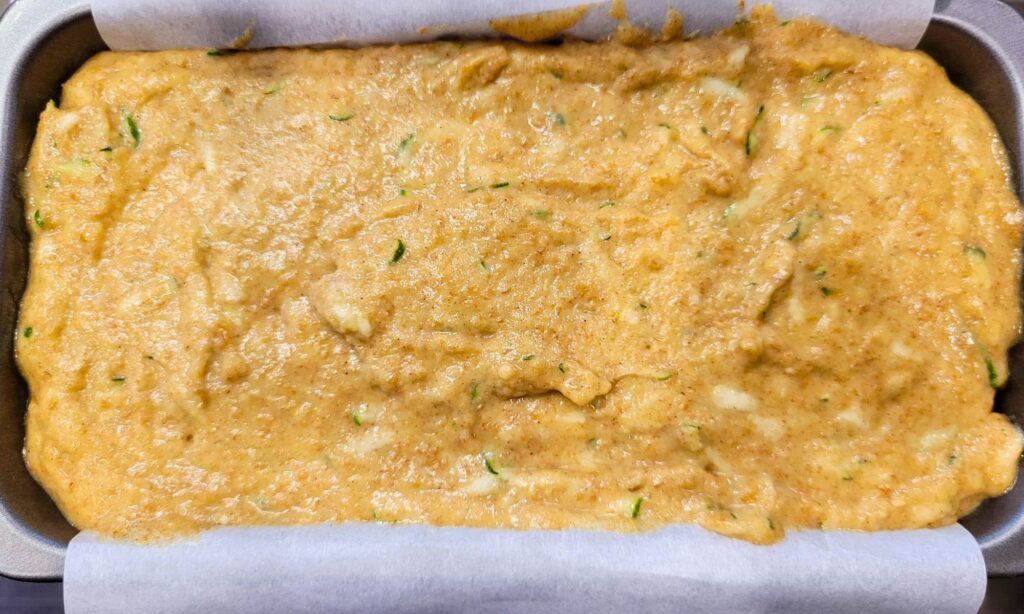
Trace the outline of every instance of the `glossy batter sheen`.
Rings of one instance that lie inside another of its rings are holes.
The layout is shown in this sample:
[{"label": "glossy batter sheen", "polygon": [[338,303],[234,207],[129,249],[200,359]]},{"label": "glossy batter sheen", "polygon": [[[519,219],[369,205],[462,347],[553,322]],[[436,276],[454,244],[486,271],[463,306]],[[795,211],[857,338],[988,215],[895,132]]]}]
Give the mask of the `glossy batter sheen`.
[{"label": "glossy batter sheen", "polygon": [[16,352],[31,389],[26,450],[27,465],[77,527],[135,539],[165,538],[219,525],[387,521],[525,528],[593,527],[629,531],[685,521],[756,542],[773,542],[788,527],[887,529],[944,525],[1012,485],[1022,438],[1003,416],[991,413],[994,390],[1006,377],[1006,349],[1017,336],[1020,209],[1009,187],[1004,151],[987,116],[925,55],[880,47],[810,22],[777,23],[766,13],[707,39],[649,45],[472,43],[322,51],[102,53],[68,81],[60,105],[45,110],[23,184],[32,239],[30,282],[23,303]]}]

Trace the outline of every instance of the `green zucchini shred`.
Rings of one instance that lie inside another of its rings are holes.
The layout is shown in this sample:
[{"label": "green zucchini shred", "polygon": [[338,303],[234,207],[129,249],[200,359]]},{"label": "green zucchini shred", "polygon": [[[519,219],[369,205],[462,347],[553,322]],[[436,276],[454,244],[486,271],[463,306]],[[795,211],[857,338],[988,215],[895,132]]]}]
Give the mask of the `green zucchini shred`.
[{"label": "green zucchini shred", "polygon": [[962,251],[966,255],[978,258],[982,260],[987,260],[987,254],[983,248],[973,245],[965,244]]},{"label": "green zucchini shred", "polygon": [[141,141],[141,132],[135,119],[130,113],[124,113],[124,120],[127,126],[131,139],[133,143],[133,147],[137,149],[140,145]]},{"label": "green zucchini shred", "polygon": [[757,137],[754,133],[754,130],[760,121],[764,113],[764,106],[760,105],[755,115],[753,123],[747,133],[745,144],[745,152],[748,157],[751,156],[754,148],[757,144]]},{"label": "green zucchini shred", "polygon": [[396,246],[391,258],[390,263],[394,264],[400,261],[404,255],[406,248],[404,242],[400,239],[398,239],[396,245]]},{"label": "green zucchini shred", "polygon": [[992,359],[986,354],[983,359],[985,364],[988,383],[992,389],[998,389],[1000,386],[999,374]]},{"label": "green zucchini shred", "polygon": [[406,151],[415,139],[415,132],[410,133],[402,139],[399,145],[399,152]]}]

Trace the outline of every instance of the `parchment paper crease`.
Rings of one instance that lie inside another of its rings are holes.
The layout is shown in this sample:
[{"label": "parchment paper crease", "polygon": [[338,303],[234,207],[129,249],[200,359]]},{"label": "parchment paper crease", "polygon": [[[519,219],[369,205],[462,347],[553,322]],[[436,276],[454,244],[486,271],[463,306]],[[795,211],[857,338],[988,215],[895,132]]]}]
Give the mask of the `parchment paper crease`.
[{"label": "parchment paper crease", "polygon": [[[251,27],[253,35],[249,47],[417,42],[443,35],[494,36],[488,24],[491,19],[580,6],[592,5],[585,18],[568,32],[585,40],[602,37],[612,30],[617,22],[608,16],[609,2],[590,3],[579,0],[248,0],[242,3],[205,0],[93,0],[92,9],[101,35],[111,48],[125,50],[225,47]],[[781,19],[805,14],[816,16],[850,32],[870,38],[880,43],[911,48],[917,44],[932,14],[935,0],[776,0],[772,3]],[[737,16],[736,0],[625,0],[631,22],[659,28],[670,6],[684,15],[685,30],[710,33],[730,24]],[[748,6],[769,3],[764,0],[749,0]]]},{"label": "parchment paper crease", "polygon": [[65,600],[68,614],[172,613],[431,612],[615,613],[634,612],[769,612],[805,613],[926,612],[931,614],[976,612],[983,598],[986,582],[984,563],[974,538],[959,525],[942,529],[872,533],[793,532],[773,547],[757,546],[706,532],[693,526],[676,526],[647,534],[492,530],[398,525],[352,524],[298,528],[220,529],[203,534],[201,538],[161,547],[128,545],[81,534],[72,541],[65,570]]}]

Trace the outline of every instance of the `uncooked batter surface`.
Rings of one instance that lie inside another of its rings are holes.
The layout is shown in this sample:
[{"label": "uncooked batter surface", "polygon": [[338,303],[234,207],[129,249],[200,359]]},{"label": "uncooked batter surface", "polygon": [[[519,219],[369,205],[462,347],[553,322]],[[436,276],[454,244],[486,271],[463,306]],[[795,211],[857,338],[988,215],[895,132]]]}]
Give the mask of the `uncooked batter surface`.
[{"label": "uncooked batter surface", "polygon": [[988,118],[926,55],[876,46],[807,21],[779,23],[759,13],[711,38],[632,47],[617,43],[536,45],[496,42],[317,51],[102,53],[66,83],[60,104],[44,111],[23,186],[32,238],[30,280],[22,308],[16,353],[31,390],[26,447],[27,465],[77,527],[135,539],[164,538],[215,526],[379,520],[493,527],[646,529],[683,521],[760,543],[778,539],[786,527],[889,529],[945,525],[1012,484],[1022,443],[1016,428],[990,408],[1006,373],[1006,348],[1017,338],[1020,210],[1010,188],[1004,151]]}]

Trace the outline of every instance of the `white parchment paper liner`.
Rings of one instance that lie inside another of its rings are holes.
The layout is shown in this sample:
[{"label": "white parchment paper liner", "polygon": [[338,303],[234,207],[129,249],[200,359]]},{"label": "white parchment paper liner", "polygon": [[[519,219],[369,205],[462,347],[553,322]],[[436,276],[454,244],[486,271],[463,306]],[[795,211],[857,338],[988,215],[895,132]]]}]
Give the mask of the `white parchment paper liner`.
[{"label": "white parchment paper liner", "polygon": [[[251,47],[327,45],[351,45],[421,41],[443,35],[494,36],[488,24],[491,19],[587,5],[592,7],[583,20],[568,32],[583,39],[601,38],[613,30],[617,22],[608,16],[609,2],[590,3],[579,0],[247,0],[243,3],[208,0],[93,0],[92,11],[101,35],[111,48],[121,50],[224,47],[251,28]],[[773,0],[780,19],[802,15],[815,16],[852,33],[864,36],[883,44],[912,48],[920,40],[933,12],[934,0]],[[670,6],[684,15],[685,31],[713,32],[733,22],[738,14],[736,0],[625,0],[630,21],[659,29]],[[751,0],[747,6],[769,3],[764,0]]]},{"label": "white parchment paper liner", "polygon": [[[638,535],[575,531],[547,532],[350,524],[296,528],[229,528],[206,532],[199,538],[162,546],[135,546],[81,534],[71,542],[65,569],[65,600],[68,614],[148,612],[244,612],[252,614],[287,612],[827,612],[976,612],[983,598],[986,582],[984,563],[975,539],[959,525],[945,529],[872,533],[793,531],[778,545],[760,547],[712,534],[689,525]],[[394,43],[428,40],[442,35],[493,36],[488,20],[580,5],[580,0],[251,0],[241,3],[206,0],[93,0],[93,13],[103,38],[113,49],[222,48],[248,29],[253,33],[249,47]],[[917,44],[931,16],[934,0],[775,0],[780,19],[809,14],[880,43],[910,48]],[[737,17],[735,0],[626,0],[631,21],[658,29],[670,5],[684,15],[685,30],[709,33],[728,25]],[[569,33],[584,39],[600,38],[616,27],[605,3],[596,3]]]},{"label": "white parchment paper liner", "polygon": [[161,546],[135,546],[80,534],[71,543],[64,575],[67,614],[189,613],[408,612],[550,612],[554,613],[699,612],[851,613],[882,612],[974,613],[981,606],[986,584],[984,563],[975,539],[959,525],[941,529],[869,533],[794,531],[778,544],[761,547],[682,524],[642,535],[583,531],[523,531],[366,524],[294,528],[228,528],[207,532],[197,539]]}]

